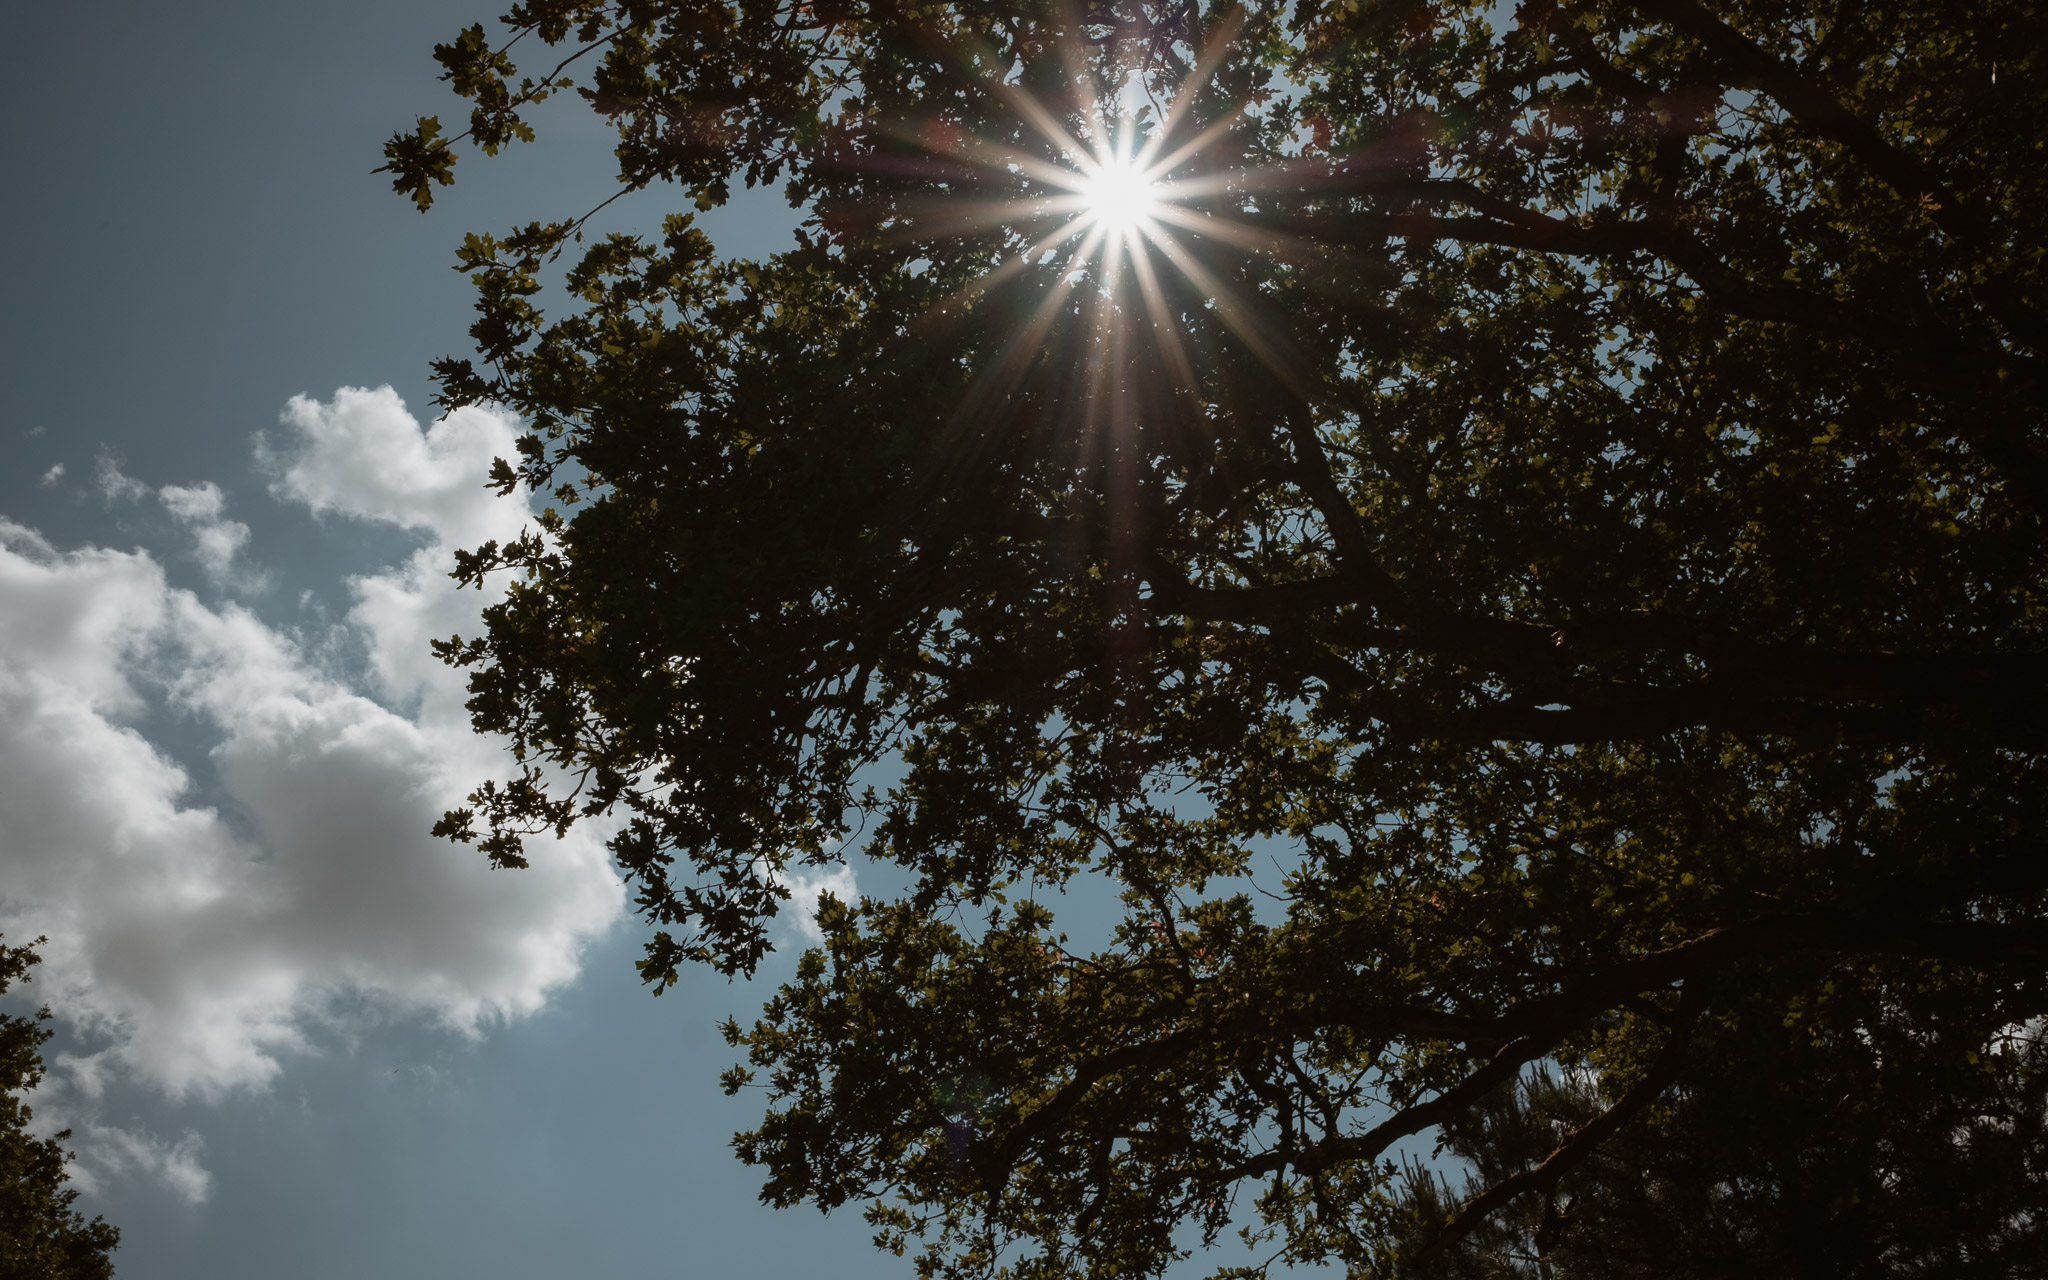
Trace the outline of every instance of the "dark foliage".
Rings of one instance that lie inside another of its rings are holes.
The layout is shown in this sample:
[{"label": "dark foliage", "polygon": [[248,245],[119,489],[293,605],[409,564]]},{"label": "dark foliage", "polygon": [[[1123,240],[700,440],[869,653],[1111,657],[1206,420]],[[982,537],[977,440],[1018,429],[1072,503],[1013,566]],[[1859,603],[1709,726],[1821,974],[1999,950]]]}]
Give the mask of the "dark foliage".
[{"label": "dark foliage", "polygon": [[[0,1280],[104,1280],[114,1274],[110,1255],[118,1244],[119,1231],[96,1216],[89,1222],[73,1207],[79,1192],[69,1186],[62,1143],[71,1136],[68,1130],[40,1139],[26,1131],[33,1114],[21,1100],[44,1076],[40,1048],[52,1035],[42,1024],[50,1017],[46,1008],[33,1018],[0,1015]],[[0,947],[0,994],[16,983],[27,981],[39,958],[28,946]]]},{"label": "dark foliage", "polygon": [[[659,989],[688,961],[752,970],[793,867],[830,861],[848,832],[910,887],[823,912],[826,940],[752,1027],[731,1027],[770,1110],[738,1144],[775,1204],[863,1205],[886,1248],[923,1247],[927,1275],[1146,1275],[1241,1222],[1274,1262],[1330,1261],[1360,1271],[1537,1268],[1577,1275],[1651,1275],[1680,1248],[1699,1268],[1873,1275],[2042,1273],[2041,1017],[2048,1012],[2048,656],[2043,246],[2048,246],[2048,67],[2033,5],[1751,3],[1747,0],[1264,3],[536,0],[438,50],[485,151],[528,137],[530,104],[570,88],[615,128],[622,185],[674,184],[707,208],[736,180],[780,182],[809,218],[796,247],[766,263],[721,262],[682,213],[654,241],[549,223],[465,241],[480,357],[438,366],[448,403],[502,402],[533,427],[499,481],[555,495],[531,536],[465,556],[462,577],[512,571],[512,595],[444,656],[472,669],[476,724],[511,736],[522,764],[441,828],[516,867],[530,837],[605,812],[653,933],[642,971]],[[1172,245],[1083,260],[1032,249],[1063,215],[1034,198],[1061,154],[1032,111],[1080,133],[1104,84],[1179,156]],[[435,120],[390,144],[395,184],[425,207],[456,161]],[[1390,1153],[1436,1129],[1478,1165],[1470,1189],[1404,1180]],[[1122,903],[1114,936],[1081,944],[1054,923],[1068,892]],[[573,248],[556,316],[539,307],[550,264]]]},{"label": "dark foliage", "polygon": [[1530,1175],[1619,1101],[1620,1089],[1595,1076],[1542,1071],[1447,1126],[1447,1147],[1473,1170],[1462,1188],[1422,1168],[1410,1169],[1398,1212],[1417,1251],[1490,1189],[1521,1179],[1528,1189],[1461,1238],[1417,1271],[1429,1277],[1686,1280],[1747,1277],[1979,1277],[1989,1280],[2048,1275],[2048,1227],[2040,1199],[2048,1164],[2048,1040],[2036,1028],[1993,1031],[1983,1052],[1958,1050],[1952,1028],[1936,1028],[1968,1006],[1948,992],[1913,1009],[1870,1007],[1900,984],[1870,970],[1845,975],[1825,996],[1833,1017],[1786,1019],[1775,1001],[1734,1010],[1679,1083],[1581,1162],[1549,1178]]}]

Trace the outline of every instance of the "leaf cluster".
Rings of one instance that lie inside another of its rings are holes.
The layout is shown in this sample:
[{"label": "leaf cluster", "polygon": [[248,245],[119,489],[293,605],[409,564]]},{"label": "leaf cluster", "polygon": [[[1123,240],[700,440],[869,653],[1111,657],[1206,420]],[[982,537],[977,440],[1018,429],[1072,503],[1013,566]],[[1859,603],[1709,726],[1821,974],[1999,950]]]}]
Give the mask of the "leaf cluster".
[{"label": "leaf cluster", "polygon": [[[68,1129],[42,1139],[27,1129],[33,1114],[23,1099],[44,1077],[40,1049],[52,1034],[44,1025],[50,1014],[46,1007],[32,1017],[0,1016],[0,1276],[22,1280],[104,1280],[114,1274],[110,1255],[119,1242],[119,1231],[97,1216],[88,1221],[74,1206],[80,1192],[69,1185],[63,1143],[71,1136]],[[32,949],[43,938],[25,946],[0,947],[0,992],[29,979],[31,968],[41,960]]]}]

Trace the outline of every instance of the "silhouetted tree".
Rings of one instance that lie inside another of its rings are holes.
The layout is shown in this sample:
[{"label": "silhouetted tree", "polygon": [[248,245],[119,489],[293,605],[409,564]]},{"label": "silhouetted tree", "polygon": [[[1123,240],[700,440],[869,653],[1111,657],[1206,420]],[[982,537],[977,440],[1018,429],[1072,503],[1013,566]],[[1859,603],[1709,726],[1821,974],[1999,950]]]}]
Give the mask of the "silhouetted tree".
[{"label": "silhouetted tree", "polygon": [[[63,1142],[71,1136],[67,1129],[49,1138],[34,1137],[27,1128],[33,1114],[21,1099],[44,1077],[40,1049],[52,1033],[42,1025],[50,1016],[46,1007],[32,1018],[0,1015],[0,1280],[101,1280],[114,1274],[110,1255],[118,1244],[119,1232],[97,1215],[89,1222],[73,1207],[79,1192],[69,1186]],[[0,994],[16,983],[27,981],[39,958],[29,946],[0,947]]]},{"label": "silhouetted tree", "polygon": [[1415,1270],[1429,1277],[1700,1280],[1743,1277],[2027,1277],[2048,1272],[2048,1221],[2041,1194],[2048,1166],[2048,1041],[2039,1025],[2001,1029],[1975,1057],[1934,1021],[1954,1016],[1949,994],[1911,1010],[1870,1004],[1901,984],[1866,973],[1837,986],[1814,1016],[1787,1020],[1775,1001],[1734,1009],[1671,1088],[1577,1164],[1545,1164],[1611,1109],[1628,1086],[1587,1070],[1538,1072],[1446,1126],[1447,1148],[1471,1170],[1463,1185],[1418,1165],[1410,1169],[1398,1205],[1410,1246],[1419,1254],[1461,1213],[1474,1225]]},{"label": "silhouetted tree", "polygon": [[[621,185],[718,205],[735,181],[780,183],[805,219],[793,248],[763,263],[723,261],[683,212],[652,237],[586,235],[582,219],[466,239],[480,357],[438,364],[446,404],[503,403],[532,428],[496,481],[552,496],[531,534],[463,557],[463,580],[510,570],[511,596],[443,655],[472,670],[476,724],[513,740],[521,763],[440,828],[517,867],[526,837],[604,813],[653,935],[641,970],[659,991],[687,961],[752,971],[794,868],[833,862],[848,836],[903,889],[823,910],[824,938],[755,1025],[729,1027],[771,1109],[738,1144],[774,1204],[863,1205],[888,1249],[924,1242],[926,1275],[1147,1275],[1240,1222],[1270,1258],[1382,1272],[1484,1258],[1547,1229],[1583,1275],[1618,1273],[1681,1238],[1793,1268],[1815,1240],[1887,1275],[1948,1266],[2039,1274],[2040,1133],[2037,1029],[2048,1008],[2048,646],[2043,246],[2048,244],[2048,70],[2033,6],[1656,0],[1430,2],[534,0],[436,50],[486,152],[531,136],[531,106],[572,89],[614,132]],[[454,174],[455,144],[431,118],[387,147],[396,186],[424,207]],[[1483,1175],[1456,1193],[1401,1180],[1395,1144],[1442,1129]],[[1079,940],[1061,929],[1082,896],[1120,903],[1120,923]],[[1944,1173],[2017,1180],[1924,1202]],[[1579,1086],[1506,1092],[1542,1063]]]}]

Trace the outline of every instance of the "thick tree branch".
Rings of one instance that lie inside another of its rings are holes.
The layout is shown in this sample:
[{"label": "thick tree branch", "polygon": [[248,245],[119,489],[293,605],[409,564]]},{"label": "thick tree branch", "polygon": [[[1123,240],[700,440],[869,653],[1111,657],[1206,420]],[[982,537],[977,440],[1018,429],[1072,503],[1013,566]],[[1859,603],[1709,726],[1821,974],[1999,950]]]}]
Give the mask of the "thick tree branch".
[{"label": "thick tree branch", "polygon": [[1288,414],[1287,429],[1296,454],[1295,477],[1322,515],[1338,552],[1339,564],[1362,602],[1380,612],[1397,618],[1409,612],[1412,604],[1407,592],[1381,566],[1365,535],[1359,512],[1337,484],[1333,467],[1313,424],[1300,414]]},{"label": "thick tree branch", "polygon": [[1934,167],[1888,142],[1875,126],[1853,113],[1817,80],[1768,52],[1693,0],[1638,0],[1643,11],[1702,43],[1729,84],[1770,94],[1809,132],[1841,144],[1903,197],[1918,204],[1924,196],[1931,218],[1950,235],[1966,241],[1981,236],[1989,227],[1983,212],[1962,200]]},{"label": "thick tree branch", "polygon": [[[1565,977],[1555,994],[1532,999],[1492,1020],[1489,1035],[1506,1042],[1485,1065],[1428,1101],[1405,1108],[1363,1133],[1335,1136],[1282,1158],[1276,1150],[1247,1159],[1226,1171],[1231,1180],[1264,1176],[1287,1164],[1307,1172],[1380,1156],[1393,1143],[1455,1115],[1598,1016],[1639,994],[1714,976],[1740,961],[1776,955],[1880,953],[1913,958],[1936,958],[1986,965],[2048,963],[2048,924],[1949,923],[1893,918],[1786,916],[1731,925],[1575,980]],[[1372,1029],[1376,1010],[1337,1020],[1342,1025]],[[1462,1038],[1475,1043],[1483,1039],[1468,1026]]]},{"label": "thick tree branch", "polygon": [[1408,1266],[1420,1268],[1469,1233],[1494,1212],[1527,1192],[1550,1190],[1571,1169],[1585,1160],[1629,1119],[1657,1098],[1672,1083],[1685,1062],[1692,1028],[1703,1005],[1693,988],[1685,988],[1667,1042],[1651,1069],[1608,1110],[1568,1135],[1539,1166],[1502,1180],[1467,1202],[1444,1228],[1415,1254]]},{"label": "thick tree branch", "polygon": [[[2048,729],[2038,690],[2048,674],[2048,655],[2033,652],[1935,653],[1859,652],[1809,646],[1747,644],[1695,620],[1624,614],[1553,627],[1455,611],[1429,612],[1416,608],[1405,625],[1343,624],[1344,641],[1381,651],[1426,653],[1472,663],[1533,687],[1515,698],[1446,714],[1376,696],[1368,711],[1393,720],[1411,733],[1473,741],[1513,739],[1554,745],[1660,734],[1700,724],[1747,731],[1794,731],[1833,725],[1874,739],[1972,734],[2002,741],[2037,743]],[[1156,552],[1148,561],[1145,578],[1157,610],[1193,619],[1261,626],[1315,648],[1309,670],[1334,687],[1375,694],[1349,678],[1345,659],[1305,638],[1306,628],[1348,606],[1370,606],[1371,598],[1348,576],[1229,588],[1199,587]],[[1705,676],[1672,680],[1596,680],[1570,675],[1588,662],[1667,663],[1689,657],[1707,660]]]},{"label": "thick tree branch", "polygon": [[1009,1131],[993,1149],[973,1161],[983,1186],[1000,1187],[1027,1146],[1057,1126],[1097,1084],[1119,1071],[1136,1066],[1160,1066],[1208,1046],[1212,1040],[1200,1030],[1186,1029],[1157,1040],[1113,1049],[1076,1067],[1072,1079]]},{"label": "thick tree branch", "polygon": [[[1724,70],[1729,83],[1770,94],[1809,132],[1840,144],[1897,193],[1920,208],[1949,236],[1980,254],[1992,249],[1993,222],[1985,207],[1962,196],[1935,166],[1888,141],[1874,124],[1851,111],[1816,78],[1768,52],[1694,0],[1641,0],[1642,10],[1700,41]],[[2023,341],[2039,351],[2044,338],[2044,316],[2021,297],[2008,274],[2002,274],[1978,287],[1993,314]]]}]

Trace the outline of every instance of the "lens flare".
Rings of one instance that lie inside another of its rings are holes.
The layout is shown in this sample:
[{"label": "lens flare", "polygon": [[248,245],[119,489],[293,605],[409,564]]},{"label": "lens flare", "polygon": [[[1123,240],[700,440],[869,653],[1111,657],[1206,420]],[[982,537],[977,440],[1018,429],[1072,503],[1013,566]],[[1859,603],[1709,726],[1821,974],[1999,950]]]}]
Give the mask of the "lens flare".
[{"label": "lens flare", "polygon": [[[1190,343],[1189,307],[1220,323],[1253,357],[1290,384],[1301,382],[1299,362],[1257,288],[1237,287],[1223,263],[1253,255],[1318,271],[1347,270],[1344,252],[1249,217],[1256,188],[1299,189],[1302,178],[1328,178],[1328,159],[1302,157],[1245,168],[1236,135],[1246,128],[1261,99],[1217,100],[1211,83],[1242,23],[1241,13],[1213,31],[1165,104],[1138,105],[1127,83],[1076,73],[1066,94],[1039,94],[1010,79],[976,79],[976,85],[1024,126],[1021,139],[998,141],[939,118],[897,130],[900,139],[925,152],[923,159],[878,161],[876,171],[937,179],[944,186],[898,205],[871,225],[895,241],[990,238],[1000,254],[930,311],[930,318],[960,316],[979,299],[1009,292],[1018,306],[1016,327],[978,376],[956,412],[956,422],[981,421],[1012,398],[1057,328],[1075,321],[1103,356],[1090,361],[1091,376],[1116,382],[1116,395],[1091,399],[1132,403],[1161,392],[1125,379],[1127,371],[1147,366],[1185,389],[1201,392],[1200,354]],[[1083,67],[1091,55],[1076,39],[1067,50],[1070,67]],[[859,226],[863,218],[851,201],[837,216]]]},{"label": "lens flare", "polygon": [[1088,177],[1082,195],[1086,212],[1097,222],[1112,231],[1128,233],[1137,230],[1155,214],[1161,201],[1159,185],[1129,160],[1119,158],[1096,168]]}]

